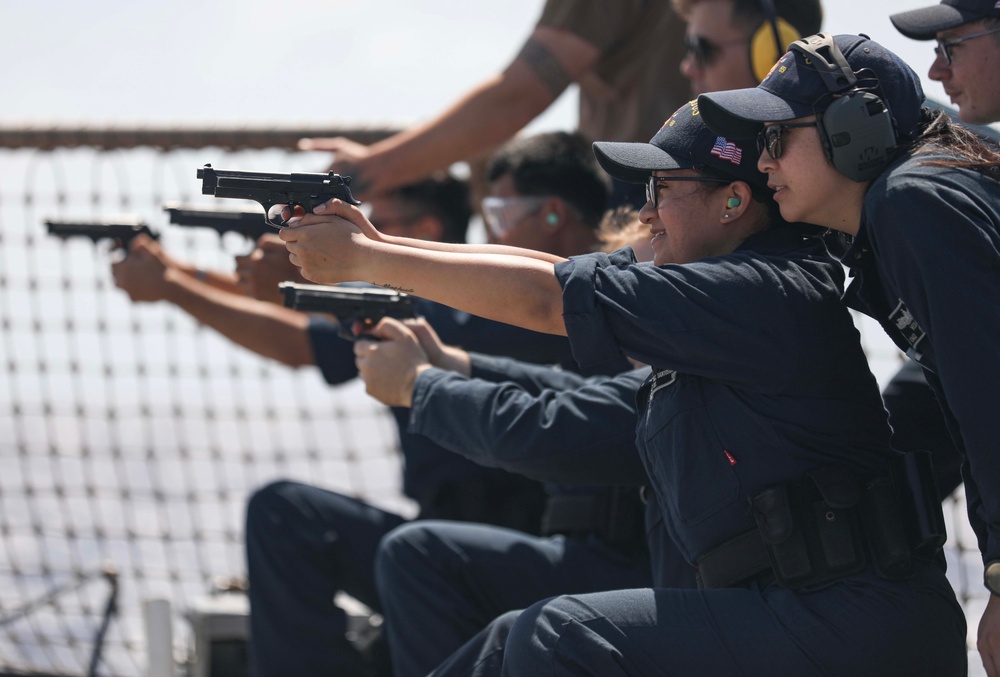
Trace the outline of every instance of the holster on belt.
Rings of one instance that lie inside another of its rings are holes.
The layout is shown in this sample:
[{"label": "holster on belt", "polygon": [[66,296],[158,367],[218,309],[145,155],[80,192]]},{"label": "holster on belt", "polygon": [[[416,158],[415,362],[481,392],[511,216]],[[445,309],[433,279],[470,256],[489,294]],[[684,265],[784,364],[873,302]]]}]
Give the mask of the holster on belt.
[{"label": "holster on belt", "polygon": [[800,482],[776,485],[750,497],[751,509],[776,579],[782,585],[791,589],[820,584],[859,572],[866,566],[865,546],[859,522],[859,506],[862,494],[858,481],[841,468],[834,467],[815,472]]},{"label": "holster on belt", "polygon": [[818,469],[801,480],[773,486],[750,496],[750,510],[757,527],[704,552],[697,560],[700,584],[705,588],[743,585],[752,580],[777,583],[791,589],[820,585],[871,568],[883,579],[901,579],[912,575],[915,560],[933,557],[944,543],[944,523],[928,458],[910,457],[907,453],[894,460],[890,477],[861,479],[842,466]]}]

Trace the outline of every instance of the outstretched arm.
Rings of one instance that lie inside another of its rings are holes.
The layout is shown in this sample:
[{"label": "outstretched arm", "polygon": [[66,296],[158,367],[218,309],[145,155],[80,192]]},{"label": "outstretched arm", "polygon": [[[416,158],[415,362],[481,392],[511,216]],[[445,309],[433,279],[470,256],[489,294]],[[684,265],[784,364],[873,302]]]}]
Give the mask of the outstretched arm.
[{"label": "outstretched arm", "polygon": [[211,327],[234,342],[261,355],[295,367],[313,364],[314,358],[308,332],[309,316],[296,311],[218,288],[191,275],[172,261],[163,251],[158,242],[138,236],[132,243],[128,257],[112,265],[112,273],[116,285],[127,293],[134,302],[167,301],[179,307],[199,322]]},{"label": "outstretched arm", "polygon": [[366,198],[420,179],[437,170],[446,168],[455,162],[479,156],[510,138],[548,107],[567,87],[590,69],[600,55],[598,48],[568,31],[544,26],[535,28],[518,55],[502,72],[482,82],[432,120],[383,140],[371,146],[364,146],[343,138],[327,139],[302,139],[299,147],[306,150],[329,150],[335,153],[334,171],[353,176],[352,188],[357,196]]},{"label": "outstretched arm", "polygon": [[280,231],[279,235],[289,249],[291,262],[300,267],[305,278],[322,283],[361,281],[410,293],[483,317],[546,333],[565,335],[566,331],[562,316],[562,290],[554,273],[553,261],[537,258],[526,250],[482,245],[461,247],[453,245],[453,251],[444,251],[413,245],[401,238],[373,238],[367,236],[374,230],[359,211],[341,202],[328,203],[324,214],[308,214]]},{"label": "outstretched arm", "polygon": [[[477,244],[453,243],[388,235],[378,231],[375,225],[356,207],[345,203],[336,197],[315,207],[311,213],[329,216],[339,216],[348,220],[354,225],[368,238],[383,243],[395,244],[432,251],[466,253],[509,254],[555,263],[566,260],[559,256],[542,251],[496,244]],[[303,224],[302,218],[306,213],[300,213],[293,219],[293,212],[286,211],[282,216],[286,216],[290,225]],[[315,223],[312,218],[303,223]]]}]

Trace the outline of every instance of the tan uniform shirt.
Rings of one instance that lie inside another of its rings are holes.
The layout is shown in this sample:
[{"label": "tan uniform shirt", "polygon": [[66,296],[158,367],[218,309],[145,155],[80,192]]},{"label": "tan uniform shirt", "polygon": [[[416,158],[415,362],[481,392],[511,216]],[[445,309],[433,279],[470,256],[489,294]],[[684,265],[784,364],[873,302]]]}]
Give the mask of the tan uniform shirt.
[{"label": "tan uniform shirt", "polygon": [[641,142],[649,140],[673,112],[691,98],[689,82],[679,73],[679,65],[684,53],[684,21],[672,11],[668,0],[547,0],[538,25],[568,31],[600,49],[601,55],[593,70],[579,81],[580,93],[579,131],[592,140]]}]

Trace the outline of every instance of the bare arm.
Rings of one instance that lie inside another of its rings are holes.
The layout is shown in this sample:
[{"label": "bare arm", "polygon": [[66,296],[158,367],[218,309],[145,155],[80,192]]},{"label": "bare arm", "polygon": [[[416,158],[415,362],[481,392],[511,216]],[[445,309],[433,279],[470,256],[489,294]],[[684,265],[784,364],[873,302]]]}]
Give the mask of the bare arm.
[{"label": "bare arm", "polygon": [[988,677],[1000,677],[1000,596],[991,593],[978,628],[977,647]]},{"label": "bare arm", "polygon": [[179,273],[167,274],[166,300],[176,305],[201,323],[207,325],[235,343],[260,355],[293,367],[313,365],[315,361],[308,333],[309,315],[271,303],[219,290]]},{"label": "bare arm", "polygon": [[524,258],[529,258],[544,262],[555,263],[565,260],[565,258],[546,252],[503,245],[451,243],[423,240],[398,236],[381,236],[380,241],[387,243],[430,251],[460,253],[504,254]]},{"label": "bare arm", "polygon": [[291,262],[300,267],[304,276],[314,282],[329,283],[357,280],[418,295],[473,314],[541,332],[564,335],[566,331],[562,316],[562,290],[554,274],[553,262],[510,253],[511,248],[492,248],[486,245],[447,251],[438,251],[371,239],[362,232],[363,216],[351,206],[335,203],[322,215],[310,214],[296,220],[278,234],[288,247]]},{"label": "bare arm", "polygon": [[[504,254],[532,258],[551,263],[556,263],[565,259],[556,255],[541,251],[503,245],[451,243],[387,235],[381,232],[356,208],[335,198],[314,208],[313,214],[325,214],[342,216],[352,222],[368,238],[376,241],[432,251],[446,252]],[[291,266],[297,275],[299,270]]]},{"label": "bare arm", "polygon": [[353,176],[354,194],[364,197],[387,191],[422,178],[434,171],[446,168],[455,162],[479,156],[510,138],[548,107],[568,85],[590,70],[599,56],[599,49],[568,31],[545,27],[536,27],[516,58],[500,73],[481,83],[431,120],[367,147],[345,139],[303,139],[299,147],[309,150],[332,150],[336,155],[335,171]]},{"label": "bare arm", "polygon": [[315,363],[308,331],[309,317],[287,308],[220,289],[197,279],[180,266],[174,265],[154,240],[135,238],[128,257],[112,265],[112,272],[116,285],[124,290],[134,302],[167,301],[176,305],[201,323],[214,329],[234,342],[261,355],[295,367]]},{"label": "bare arm", "polygon": [[133,244],[133,249],[137,248],[143,252],[140,256],[153,255],[163,266],[174,268],[215,288],[234,293],[241,293],[237,273],[226,272],[202,269],[191,264],[177,260],[171,256],[158,244],[153,244],[150,239],[143,235],[136,238],[138,245]]},{"label": "bare arm", "polygon": [[214,288],[236,294],[241,293],[241,287],[240,287],[237,274],[219,271],[201,269],[191,264],[178,262],[177,269],[192,277],[197,279]]}]

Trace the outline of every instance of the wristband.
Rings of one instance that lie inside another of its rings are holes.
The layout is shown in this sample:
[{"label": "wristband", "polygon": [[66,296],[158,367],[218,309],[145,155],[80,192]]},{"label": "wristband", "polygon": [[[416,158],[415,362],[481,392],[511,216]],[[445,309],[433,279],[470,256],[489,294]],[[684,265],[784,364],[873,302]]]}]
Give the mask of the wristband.
[{"label": "wristband", "polygon": [[984,584],[993,594],[1000,595],[1000,560],[995,560],[987,563],[984,573]]}]

